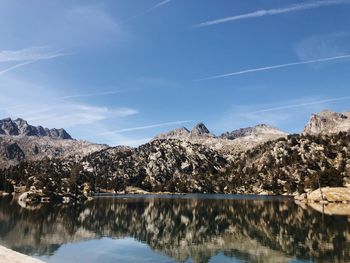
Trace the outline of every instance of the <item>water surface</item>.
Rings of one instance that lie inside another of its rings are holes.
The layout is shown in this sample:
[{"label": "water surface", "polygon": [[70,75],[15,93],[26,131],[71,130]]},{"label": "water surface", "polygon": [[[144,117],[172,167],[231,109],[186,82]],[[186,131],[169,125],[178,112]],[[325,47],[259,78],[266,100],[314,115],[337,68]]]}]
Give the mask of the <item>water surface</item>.
[{"label": "water surface", "polygon": [[271,198],[252,196],[199,195],[169,196],[143,196],[99,197],[83,204],[61,206],[44,205],[39,208],[21,207],[14,201],[4,198],[0,199],[0,244],[15,250],[41,259],[47,262],[84,262],[88,263],[127,262],[350,262],[350,217],[325,215],[310,208],[297,206],[293,201],[287,198]]}]

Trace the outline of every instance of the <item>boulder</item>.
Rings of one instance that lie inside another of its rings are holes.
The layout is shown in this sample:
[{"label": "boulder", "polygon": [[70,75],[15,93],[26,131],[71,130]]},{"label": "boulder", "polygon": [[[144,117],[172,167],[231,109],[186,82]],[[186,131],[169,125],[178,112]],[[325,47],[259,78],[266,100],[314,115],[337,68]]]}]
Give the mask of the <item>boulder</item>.
[{"label": "boulder", "polygon": [[323,187],[325,188],[318,189],[309,193],[308,193],[306,197],[308,201],[319,202],[323,201],[334,202],[342,202],[347,201],[345,202],[350,202],[350,188],[342,187]]}]

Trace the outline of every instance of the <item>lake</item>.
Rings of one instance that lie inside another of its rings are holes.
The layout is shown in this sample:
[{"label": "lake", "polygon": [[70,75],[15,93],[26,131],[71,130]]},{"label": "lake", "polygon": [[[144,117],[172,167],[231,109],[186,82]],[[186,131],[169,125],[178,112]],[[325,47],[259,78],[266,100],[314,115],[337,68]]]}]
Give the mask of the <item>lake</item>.
[{"label": "lake", "polygon": [[127,262],[304,262],[350,262],[350,217],[326,215],[307,207],[299,207],[292,199],[283,197],[239,196],[235,195],[190,195],[178,196],[164,195],[156,196],[150,195],[144,196],[132,195],[134,196],[100,197],[82,204],[68,205],[43,205],[39,207],[21,207],[15,201],[8,198],[0,198],[0,244],[12,249],[48,262],[88,263]]}]

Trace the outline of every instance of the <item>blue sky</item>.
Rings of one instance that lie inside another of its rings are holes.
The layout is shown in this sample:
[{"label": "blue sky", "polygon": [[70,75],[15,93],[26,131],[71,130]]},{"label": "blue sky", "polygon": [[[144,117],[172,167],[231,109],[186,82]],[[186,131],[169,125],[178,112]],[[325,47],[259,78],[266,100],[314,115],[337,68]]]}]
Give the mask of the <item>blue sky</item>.
[{"label": "blue sky", "polygon": [[288,132],[301,132],[311,113],[326,109],[341,111],[350,110],[350,0],[290,1],[264,0],[239,1],[227,0],[129,0],[91,1],[1,0],[0,5],[0,117],[21,117],[36,125],[64,128],[76,138],[114,145],[122,144],[137,145],[159,133],[181,126],[192,127],[198,122],[203,122],[216,134],[261,123],[268,123]]}]

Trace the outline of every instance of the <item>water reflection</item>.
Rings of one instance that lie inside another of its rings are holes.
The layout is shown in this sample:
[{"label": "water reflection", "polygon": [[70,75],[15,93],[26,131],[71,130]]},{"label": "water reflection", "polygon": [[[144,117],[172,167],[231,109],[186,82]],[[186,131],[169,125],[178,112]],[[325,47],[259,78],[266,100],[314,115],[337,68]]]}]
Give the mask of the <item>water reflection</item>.
[{"label": "water reflection", "polygon": [[220,253],[233,259],[251,262],[289,262],[294,258],[324,262],[350,262],[350,225],[348,217],[326,215],[310,209],[300,207],[288,200],[213,199],[181,198],[98,198],[82,205],[58,206],[45,205],[36,210],[23,209],[16,202],[0,198],[0,242],[5,246],[30,255],[54,255],[61,245],[108,237],[115,239],[129,237],[146,244],[154,251],[178,261],[184,261],[191,259],[195,262],[208,262]]}]

